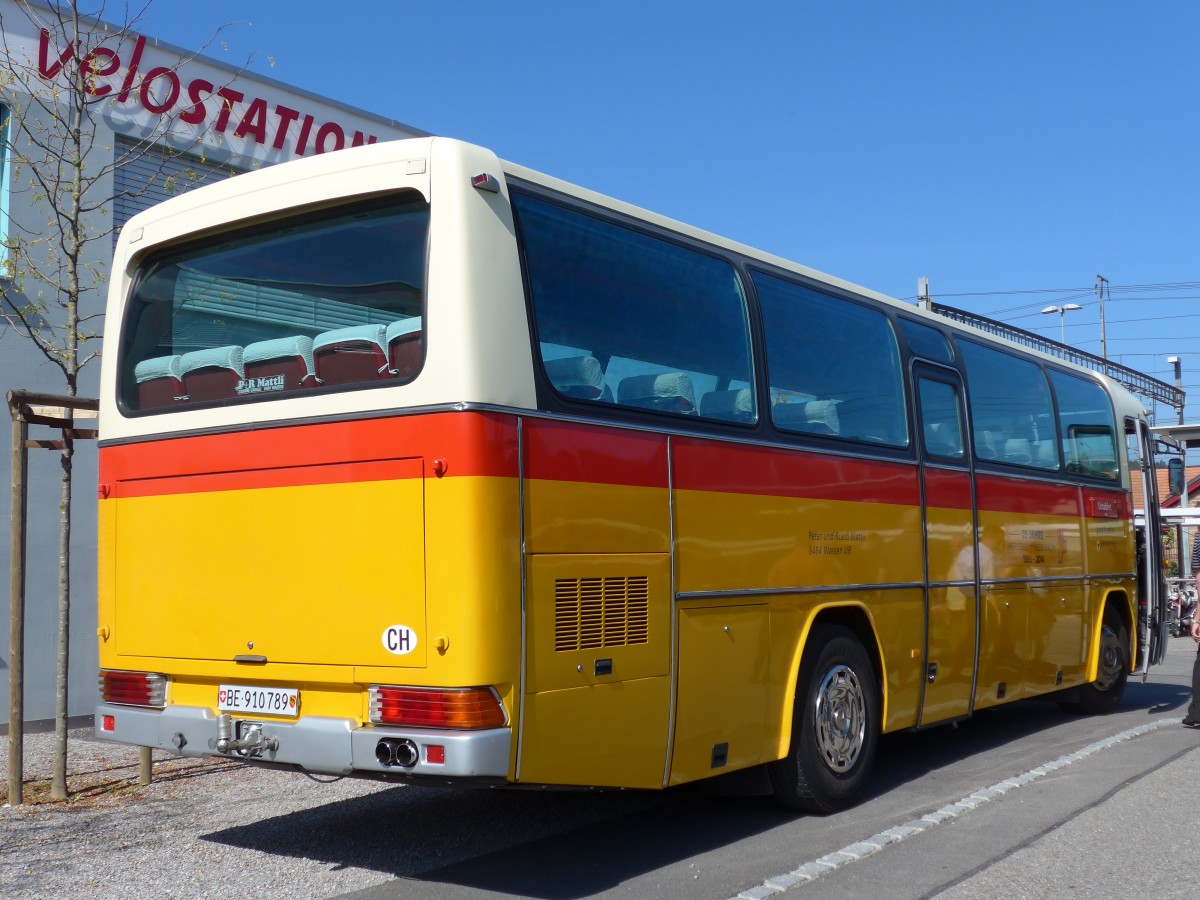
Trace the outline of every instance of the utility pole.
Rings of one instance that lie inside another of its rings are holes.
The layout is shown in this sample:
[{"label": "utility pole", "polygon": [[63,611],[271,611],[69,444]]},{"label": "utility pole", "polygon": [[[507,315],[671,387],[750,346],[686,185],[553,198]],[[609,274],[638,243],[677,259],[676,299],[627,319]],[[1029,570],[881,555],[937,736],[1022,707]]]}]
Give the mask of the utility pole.
[{"label": "utility pole", "polygon": [[931,310],[931,299],[929,293],[929,279],[926,277],[918,277],[918,295],[917,299],[918,307],[924,310]]},{"label": "utility pole", "polygon": [[1111,300],[1111,293],[1108,289],[1109,281],[1101,275],[1097,274],[1094,289],[1099,301],[1099,315],[1101,350],[1101,356],[1107,362],[1107,354],[1105,324],[1105,309],[1104,304],[1106,291]]}]

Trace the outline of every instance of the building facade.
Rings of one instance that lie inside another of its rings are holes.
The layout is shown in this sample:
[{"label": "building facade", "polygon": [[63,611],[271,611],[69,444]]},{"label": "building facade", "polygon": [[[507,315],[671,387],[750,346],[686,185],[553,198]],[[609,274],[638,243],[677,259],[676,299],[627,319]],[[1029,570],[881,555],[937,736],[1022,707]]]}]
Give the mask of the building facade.
[{"label": "building facade", "polygon": [[[23,332],[13,312],[54,294],[54,286],[15,264],[14,243],[36,248],[53,236],[52,211],[30,177],[31,166],[58,164],[35,145],[61,127],[70,74],[81,64],[86,77],[88,150],[82,168],[93,207],[86,215],[82,270],[90,275],[80,294],[80,311],[97,332],[105,301],[105,281],[118,229],[137,211],[192,187],[266,165],[363,144],[426,134],[424,132],[108,23],[85,21],[75,34],[53,8],[11,0],[0,0],[0,34],[5,58],[0,170],[0,236],[4,241],[3,316],[0,320],[0,391],[19,389],[63,394],[63,375]],[[57,608],[60,455],[46,450],[31,450],[27,480],[29,491],[25,618],[24,718],[28,728],[50,722],[54,715]],[[76,443],[73,510],[71,646],[69,713],[73,719],[89,716],[96,701],[96,454],[93,442]],[[5,688],[0,697],[0,730],[10,722],[8,681],[11,676],[9,641],[0,643],[0,669]],[[92,361],[80,372],[79,395],[96,397],[99,365]],[[10,491],[0,492],[0,516],[11,521]],[[11,570],[10,541],[0,541],[0,561]],[[12,607],[6,590],[0,612],[8,623]],[[4,471],[11,476],[11,454],[5,453]]]}]

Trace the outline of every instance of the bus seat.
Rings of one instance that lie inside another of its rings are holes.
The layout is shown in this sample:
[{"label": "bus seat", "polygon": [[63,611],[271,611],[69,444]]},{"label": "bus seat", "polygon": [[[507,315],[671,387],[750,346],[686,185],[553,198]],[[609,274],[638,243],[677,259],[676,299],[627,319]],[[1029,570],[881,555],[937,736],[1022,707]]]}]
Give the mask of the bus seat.
[{"label": "bus seat", "polygon": [[185,398],[180,367],[181,355],[173,355],[148,359],[138,363],[135,368],[134,374],[137,385],[139,409],[145,409],[168,406]]},{"label": "bus seat", "polygon": [[701,397],[700,413],[702,417],[742,423],[753,423],[757,420],[753,391],[747,387],[739,389],[710,391]]},{"label": "bus seat", "polygon": [[1039,443],[1037,447],[1037,463],[1040,468],[1053,469],[1058,467],[1059,460],[1056,447],[1053,441],[1046,440]]},{"label": "bus seat", "polygon": [[186,400],[203,401],[232,398],[238,395],[238,386],[244,380],[243,348],[239,346],[225,346],[184,353],[180,359],[180,371]]},{"label": "bus seat", "polygon": [[772,409],[772,419],[776,425],[782,429],[824,435],[838,435],[838,418],[835,400],[813,400],[808,402],[778,403]]},{"label": "bus seat", "polygon": [[[314,340],[303,335],[257,342],[247,345],[243,352],[245,379],[267,379],[266,390],[289,390],[317,383],[312,347]],[[278,388],[270,383],[271,379],[281,378]]]},{"label": "bus seat", "polygon": [[1021,465],[1031,465],[1033,460],[1030,442],[1026,439],[1020,438],[1011,438],[1006,440],[1004,456],[1005,461]]},{"label": "bus seat", "polygon": [[960,436],[957,432],[956,422],[945,423],[925,423],[924,429],[926,450],[929,455],[949,459],[962,459],[964,454]]},{"label": "bus seat", "polygon": [[385,337],[391,374],[402,379],[407,379],[415,375],[421,364],[423,338],[422,319],[419,315],[392,322],[386,328]]},{"label": "bus seat", "polygon": [[386,328],[382,325],[360,325],[331,330],[317,335],[312,343],[317,377],[324,384],[343,384],[374,380],[385,376],[390,370],[386,346]]},{"label": "bus seat", "polygon": [[618,386],[618,404],[629,406],[682,413],[694,413],[696,409],[693,383],[688,375],[682,372],[670,372],[666,373],[632,376],[621,380]]},{"label": "bus seat", "polygon": [[598,400],[602,398],[605,388],[604,377],[598,360],[591,355],[567,357],[546,360],[544,364],[547,375],[557,391],[567,397],[589,400]]},{"label": "bus seat", "polygon": [[995,445],[995,441],[990,431],[983,431],[981,432],[976,432],[976,445],[975,450],[977,458],[988,460],[995,460],[998,456]]}]

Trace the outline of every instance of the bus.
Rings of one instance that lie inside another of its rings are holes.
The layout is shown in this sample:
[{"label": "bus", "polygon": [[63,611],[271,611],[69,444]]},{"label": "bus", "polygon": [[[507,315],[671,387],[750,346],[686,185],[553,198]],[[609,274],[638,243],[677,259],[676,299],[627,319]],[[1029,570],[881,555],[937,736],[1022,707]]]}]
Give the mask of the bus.
[{"label": "bus", "polygon": [[1150,535],[1158,536],[1149,426],[1141,403],[1111,380],[818,272],[501,160],[477,145],[436,137],[376,144],[259,170],[172,199],[135,216],[119,234],[108,301],[99,444],[99,738],[195,757],[215,756],[312,773],[436,784],[662,789],[733,773],[790,808],[824,813],[852,804],[863,790],[883,734],[959,721],[987,708],[1044,695],[1095,713],[1117,706],[1130,674],[1147,667],[1164,593],[1159,542],[1136,540],[1131,484],[1144,484]]}]

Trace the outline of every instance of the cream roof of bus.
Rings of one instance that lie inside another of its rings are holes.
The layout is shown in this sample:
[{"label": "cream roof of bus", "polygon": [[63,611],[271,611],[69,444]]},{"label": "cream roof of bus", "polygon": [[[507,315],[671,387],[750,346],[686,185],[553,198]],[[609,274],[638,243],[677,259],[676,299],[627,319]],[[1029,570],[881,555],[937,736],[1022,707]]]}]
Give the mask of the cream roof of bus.
[{"label": "cream roof of bus", "polygon": [[[403,188],[415,188],[430,198],[438,165],[463,184],[442,182],[456,194],[473,193],[467,185],[472,174],[505,174],[603,207],[880,303],[990,343],[1013,347],[1009,342],[852,283],[518,165],[502,161],[486,149],[453,139],[428,137],[378,143],[273,166],[190,191],[136,215],[124,226],[118,243],[117,260],[128,259],[128,271],[113,273],[109,301],[110,322],[115,322],[133,275],[133,262],[155,246],[234,228],[244,220],[259,220],[348,198],[385,194]],[[1036,356],[1102,381],[1118,401],[1123,415],[1141,414],[1141,404],[1117,384],[1092,371],[1022,347],[1020,352]],[[249,406],[191,413],[200,428],[202,419],[240,421],[250,416]],[[109,385],[115,383],[115,354],[104,354],[102,365]],[[114,407],[108,410],[105,438],[114,435],[110,424],[121,417]],[[520,376],[521,388],[512,385],[506,395],[525,397],[525,375]],[[126,418],[130,434],[155,430],[149,424],[138,426]],[[508,191],[503,184],[497,200],[504,202]],[[427,402],[442,402],[446,398],[429,395]],[[344,407],[349,395],[340,395]]]}]

